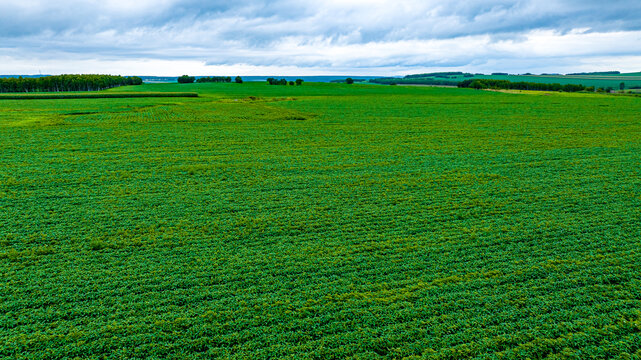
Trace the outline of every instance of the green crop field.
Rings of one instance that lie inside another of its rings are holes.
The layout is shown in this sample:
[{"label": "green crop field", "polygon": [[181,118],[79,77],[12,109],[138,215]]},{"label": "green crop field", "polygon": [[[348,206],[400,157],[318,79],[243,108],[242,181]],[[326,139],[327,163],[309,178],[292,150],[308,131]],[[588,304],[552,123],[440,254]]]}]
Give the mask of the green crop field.
[{"label": "green crop field", "polygon": [[214,359],[468,359],[641,359],[641,98],[591,94],[511,94],[464,89],[306,83],[301,86],[271,86],[261,83],[229,84],[141,85],[112,91],[197,92],[196,98],[20,99],[0,102],[0,359]]}]

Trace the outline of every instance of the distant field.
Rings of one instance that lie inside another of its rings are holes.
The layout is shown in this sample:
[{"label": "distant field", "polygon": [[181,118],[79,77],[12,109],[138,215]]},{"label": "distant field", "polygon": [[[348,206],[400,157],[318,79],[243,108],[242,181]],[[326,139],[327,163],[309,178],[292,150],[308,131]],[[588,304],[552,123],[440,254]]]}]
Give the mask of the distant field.
[{"label": "distant field", "polygon": [[4,100],[0,109],[0,359],[108,358],[229,359],[443,359],[640,358],[641,354],[641,98],[635,97],[560,93],[512,94],[464,89],[307,83],[302,86],[271,86],[261,83],[237,84],[163,84],[120,88],[116,91],[198,92],[197,98],[132,98]]},{"label": "distant field", "polygon": [[506,80],[514,82],[518,82],[522,81],[527,82],[557,83],[564,84],[576,84],[588,86],[601,87],[605,88],[610,87],[618,89],[621,82],[625,83],[626,88],[641,86],[641,76],[572,76],[536,75],[527,76],[511,75],[506,76],[496,75],[491,75],[487,76],[475,76],[475,78],[486,78]]},{"label": "distant field", "polygon": [[409,83],[407,84],[419,83],[423,80],[442,82],[448,82],[452,85],[456,85],[459,82],[470,79],[486,79],[507,80],[513,82],[559,83],[563,85],[568,84],[573,84],[606,88],[609,87],[618,90],[622,81],[624,82],[626,90],[632,87],[641,87],[641,73],[628,73],[630,74],[608,75],[476,75],[466,77],[462,75],[438,76],[427,76],[423,78],[413,78],[407,79],[405,78],[391,79],[387,81],[399,84]]}]

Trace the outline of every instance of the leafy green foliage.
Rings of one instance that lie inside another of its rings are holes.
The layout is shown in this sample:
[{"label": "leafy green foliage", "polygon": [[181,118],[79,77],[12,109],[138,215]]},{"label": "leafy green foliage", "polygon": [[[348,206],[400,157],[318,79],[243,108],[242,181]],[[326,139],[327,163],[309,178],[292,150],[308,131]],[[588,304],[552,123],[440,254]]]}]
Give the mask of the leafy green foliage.
[{"label": "leafy green foliage", "polygon": [[271,77],[267,79],[267,83],[270,85],[288,85],[288,81],[287,80],[283,78],[279,80],[274,78],[271,78]]},{"label": "leafy green foliage", "polygon": [[25,78],[21,77],[15,78],[0,78],[0,93],[25,92],[58,92],[81,91],[95,91],[113,88],[118,86],[135,85],[142,85],[142,79],[136,76],[128,77],[105,75],[59,75],[34,78]]},{"label": "leafy green foliage", "polygon": [[187,84],[192,83],[195,81],[195,77],[187,75],[183,75],[179,77],[178,76],[177,82],[181,84]]},{"label": "leafy green foliage", "polygon": [[476,79],[463,80],[457,86],[463,88],[486,89],[501,89],[524,90],[553,91],[576,92],[582,91],[586,89],[584,85],[568,84],[563,85],[556,83],[546,83],[524,82],[512,82],[505,80],[498,80],[486,79],[482,80]]},{"label": "leafy green foliage", "polygon": [[[136,358],[207,359],[216,358],[417,359],[636,358],[641,356],[641,288],[639,240],[641,236],[641,131],[639,98],[569,93],[521,95],[463,89],[306,83],[304,87],[278,86],[250,82],[240,86],[222,83],[142,85],[143,91],[199,91],[198,98],[136,98],[3,101],[0,111],[0,358]],[[126,87],[118,91],[139,91],[141,87]]]},{"label": "leafy green foliage", "polygon": [[[218,83],[231,83],[232,79],[228,76],[216,76],[212,77],[202,77],[197,79],[196,82],[201,83],[209,82]],[[235,79],[238,80],[238,77]],[[242,78],[241,81],[242,83]]]}]

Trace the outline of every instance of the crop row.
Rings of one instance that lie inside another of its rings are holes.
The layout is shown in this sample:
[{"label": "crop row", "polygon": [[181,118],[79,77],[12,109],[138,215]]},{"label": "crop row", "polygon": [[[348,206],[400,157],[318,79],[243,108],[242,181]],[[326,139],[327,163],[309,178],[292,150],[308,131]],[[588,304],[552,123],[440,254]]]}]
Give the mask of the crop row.
[{"label": "crop row", "polygon": [[136,358],[420,358],[443,359],[480,358],[620,358],[641,356],[641,293],[639,289],[641,197],[639,105],[634,98],[565,95],[539,96],[487,93],[461,89],[438,89],[328,85],[311,85],[294,89],[253,85],[226,88],[223,84],[204,84],[205,95],[195,99],[99,99],[67,102],[9,102],[0,111],[0,210],[4,213],[0,228],[0,357],[53,359],[75,357]]}]

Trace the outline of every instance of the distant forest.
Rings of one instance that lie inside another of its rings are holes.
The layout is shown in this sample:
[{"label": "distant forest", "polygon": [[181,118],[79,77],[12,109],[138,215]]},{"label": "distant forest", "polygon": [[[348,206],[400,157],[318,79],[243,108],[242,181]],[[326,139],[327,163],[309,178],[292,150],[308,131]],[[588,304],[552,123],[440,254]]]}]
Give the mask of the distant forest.
[{"label": "distant forest", "polygon": [[[425,85],[450,86],[464,88],[487,89],[503,89],[526,90],[553,91],[573,92],[584,91],[595,91],[595,87],[582,82],[586,80],[581,80],[573,79],[580,84],[566,83],[569,78],[559,75],[559,80],[564,83],[552,83],[548,80],[543,82],[541,77],[527,77],[519,75],[509,75],[506,73],[492,73],[492,75],[488,75],[459,72],[438,72],[436,73],[428,73],[407,75],[402,78],[392,77],[379,78],[368,80],[372,83],[395,85]],[[598,79],[596,82],[601,86],[597,91],[602,91],[607,92],[613,88],[615,84],[600,84]],[[625,83],[617,83],[616,86],[623,90],[625,87]],[[608,74],[615,75],[616,72],[605,72],[600,74]],[[486,78],[489,76],[495,76],[499,78]],[[536,81],[529,81],[529,79],[536,79]]]},{"label": "distant forest", "polygon": [[196,82],[199,83],[211,82],[218,83],[230,83],[232,82],[232,78],[228,76],[227,77],[223,76],[215,76],[213,77],[202,77],[197,79]]},{"label": "distant forest", "polygon": [[582,75],[617,75],[621,74],[620,71],[607,71],[605,72],[589,72],[573,73],[566,74],[569,75],[573,76]]},{"label": "distant forest", "polygon": [[368,80],[373,83],[394,85],[398,84],[400,85],[404,84],[411,85],[428,85],[451,86],[457,86],[460,81],[459,77],[470,78],[475,76],[474,74],[461,72],[436,72],[434,73],[427,73],[407,75],[402,78],[390,77],[372,79]]},{"label": "distant forest", "polygon": [[473,77],[474,75],[470,73],[456,72],[439,72],[435,73],[429,73],[417,74],[407,75],[403,78],[408,79],[425,78],[430,77],[443,78],[447,79],[451,76],[455,77],[458,76],[469,77]]},{"label": "distant forest", "polygon": [[430,85],[453,86],[457,86],[459,83],[459,81],[445,80],[439,80],[428,78],[410,77],[411,75],[404,78],[392,78],[394,77],[372,79],[368,81],[372,83],[384,84],[391,85],[403,84],[412,85]]},{"label": "distant forest", "polygon": [[484,79],[471,79],[462,81],[457,86],[463,88],[486,89],[501,89],[524,90],[553,91],[576,92],[586,90],[586,87],[582,85],[571,84],[545,83],[523,82],[513,82],[506,80]]},{"label": "distant forest", "polygon": [[128,77],[105,75],[58,75],[33,78],[25,78],[21,77],[15,78],[0,78],[0,93],[17,92],[57,92],[80,91],[97,91],[127,85],[138,85],[142,84],[142,79],[136,76]]}]

